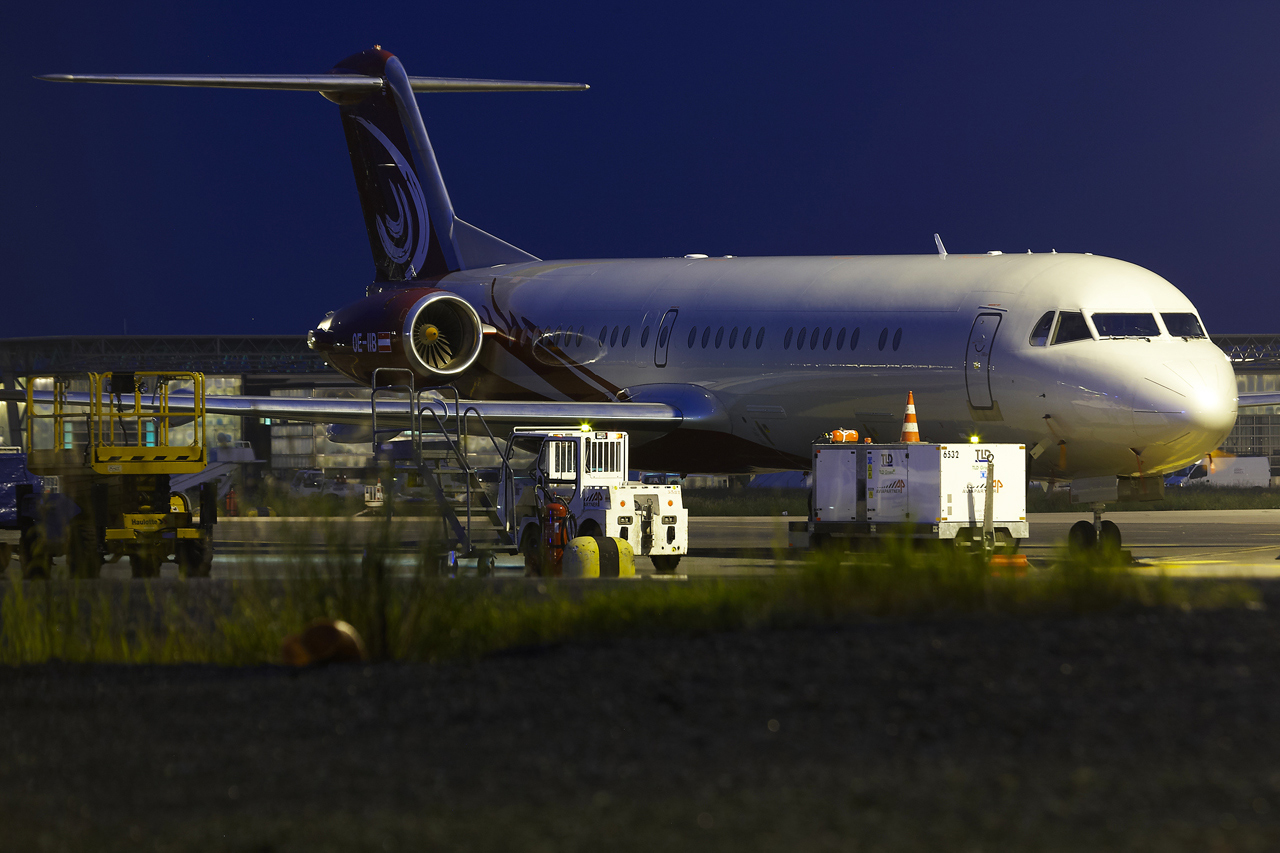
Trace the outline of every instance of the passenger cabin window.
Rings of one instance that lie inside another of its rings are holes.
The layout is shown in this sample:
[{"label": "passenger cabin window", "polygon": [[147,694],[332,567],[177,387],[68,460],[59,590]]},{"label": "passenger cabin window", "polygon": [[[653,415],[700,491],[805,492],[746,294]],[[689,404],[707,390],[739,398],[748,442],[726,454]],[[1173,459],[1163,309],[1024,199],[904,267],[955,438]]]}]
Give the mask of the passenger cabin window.
[{"label": "passenger cabin window", "polygon": [[1053,339],[1054,345],[1076,341],[1093,339],[1082,312],[1061,312],[1056,332]]},{"label": "passenger cabin window", "polygon": [[1046,346],[1052,328],[1055,312],[1050,310],[1044,314],[1037,323],[1031,333],[1029,340],[1030,345],[1038,347]]},{"label": "passenger cabin window", "polygon": [[1157,337],[1161,334],[1153,314],[1146,313],[1095,313],[1091,316],[1100,338],[1146,338]]},{"label": "passenger cabin window", "polygon": [[1162,313],[1161,317],[1170,335],[1188,338],[1203,338],[1207,337],[1196,315],[1189,313]]}]

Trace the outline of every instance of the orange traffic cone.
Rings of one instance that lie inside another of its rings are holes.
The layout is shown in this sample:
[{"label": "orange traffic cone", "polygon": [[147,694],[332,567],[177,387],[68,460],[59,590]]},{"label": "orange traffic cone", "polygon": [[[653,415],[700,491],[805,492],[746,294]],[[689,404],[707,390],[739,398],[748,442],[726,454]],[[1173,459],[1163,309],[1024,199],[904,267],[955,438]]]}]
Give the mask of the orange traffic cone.
[{"label": "orange traffic cone", "polygon": [[905,416],[900,441],[903,442],[919,442],[920,438],[914,402],[913,393],[909,391]]}]

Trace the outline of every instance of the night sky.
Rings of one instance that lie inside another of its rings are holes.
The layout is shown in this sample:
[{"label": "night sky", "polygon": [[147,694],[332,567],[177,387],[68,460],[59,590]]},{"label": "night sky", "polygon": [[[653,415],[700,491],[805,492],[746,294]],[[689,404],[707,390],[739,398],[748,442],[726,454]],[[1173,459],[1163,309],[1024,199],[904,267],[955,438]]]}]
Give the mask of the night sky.
[{"label": "night sky", "polygon": [[41,73],[317,73],[377,42],[400,57],[410,75],[578,81],[592,84],[587,93],[419,95],[419,100],[457,215],[542,258],[715,255],[932,253],[937,230],[951,252],[1087,251],[1133,261],[1167,278],[1197,304],[1211,333],[1280,331],[1275,275],[1280,234],[1280,4],[660,3],[166,3],[26,2],[6,7],[0,62],[6,96],[0,188],[0,337],[137,333],[303,333],[328,312],[362,295],[373,269],[336,107],[316,94],[50,84],[31,79]]}]

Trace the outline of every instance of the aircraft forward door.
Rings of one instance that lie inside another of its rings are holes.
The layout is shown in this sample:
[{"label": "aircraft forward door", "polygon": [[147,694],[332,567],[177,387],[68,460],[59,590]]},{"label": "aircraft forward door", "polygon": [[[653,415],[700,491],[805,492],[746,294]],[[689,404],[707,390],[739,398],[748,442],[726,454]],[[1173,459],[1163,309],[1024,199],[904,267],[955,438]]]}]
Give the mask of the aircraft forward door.
[{"label": "aircraft forward door", "polygon": [[673,332],[674,323],[678,314],[678,308],[672,307],[663,314],[658,329],[655,343],[654,362],[656,367],[666,367],[668,358],[668,352]]},{"label": "aircraft forward door", "polygon": [[989,409],[993,407],[989,373],[991,365],[990,354],[1002,317],[1000,313],[981,313],[975,318],[968,341],[965,367],[966,385],[970,407],[977,409]]}]

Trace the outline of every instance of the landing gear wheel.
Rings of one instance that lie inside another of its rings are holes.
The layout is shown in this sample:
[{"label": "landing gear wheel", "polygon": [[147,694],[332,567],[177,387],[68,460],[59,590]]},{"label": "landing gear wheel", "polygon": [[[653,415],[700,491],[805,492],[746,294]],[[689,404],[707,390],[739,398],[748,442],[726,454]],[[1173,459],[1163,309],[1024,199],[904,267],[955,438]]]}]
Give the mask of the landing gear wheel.
[{"label": "landing gear wheel", "polygon": [[22,532],[19,550],[19,557],[23,577],[29,579],[43,579],[49,577],[52,565],[52,561],[47,540],[42,534],[40,528],[33,526]]},{"label": "landing gear wheel", "polygon": [[654,566],[656,572],[660,574],[674,574],[676,571],[681,560],[681,555],[651,555],[650,558]]},{"label": "landing gear wheel", "polygon": [[176,556],[180,577],[189,578],[209,577],[213,555],[212,543],[202,538],[185,540],[179,542],[176,549]]},{"label": "landing gear wheel", "polygon": [[103,563],[103,556],[98,543],[96,530],[92,524],[78,520],[71,523],[69,534],[67,560],[70,576],[76,579],[96,579],[100,574]]},{"label": "landing gear wheel", "polygon": [[538,528],[534,525],[528,525],[521,535],[519,549],[524,557],[526,577],[540,577],[542,572],[541,542]]},{"label": "landing gear wheel", "polygon": [[1068,551],[1075,556],[1082,556],[1093,551],[1097,544],[1097,534],[1091,522],[1082,520],[1075,523],[1071,528],[1068,535]]},{"label": "landing gear wheel", "polygon": [[1099,550],[1108,553],[1118,553],[1121,549],[1122,542],[1120,530],[1116,524],[1109,520],[1102,520],[1098,536],[1098,542]]}]

